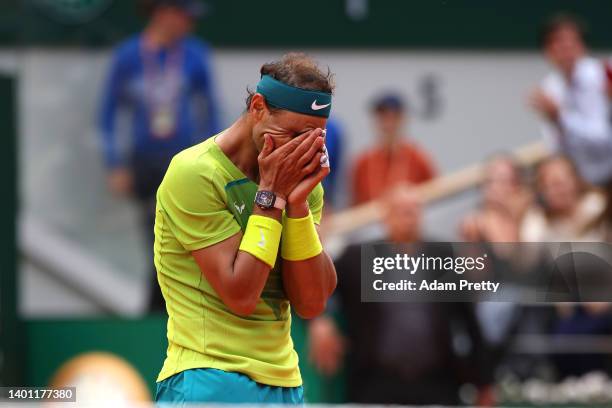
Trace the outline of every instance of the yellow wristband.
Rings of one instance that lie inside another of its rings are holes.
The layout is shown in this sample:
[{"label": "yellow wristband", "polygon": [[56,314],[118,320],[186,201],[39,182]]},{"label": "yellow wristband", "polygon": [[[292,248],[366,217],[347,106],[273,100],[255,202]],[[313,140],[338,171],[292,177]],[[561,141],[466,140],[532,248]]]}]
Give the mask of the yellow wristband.
[{"label": "yellow wristband", "polygon": [[273,268],[276,261],[282,229],[282,224],[272,218],[258,215],[251,215],[248,220],[247,227],[241,242],[239,249],[249,253],[268,265]]},{"label": "yellow wristband", "polygon": [[281,245],[281,254],[282,258],[291,261],[299,261],[311,258],[321,253],[323,249],[316,230],[312,214],[309,212],[308,216],[301,218],[290,218],[288,217],[284,219],[284,230]]}]

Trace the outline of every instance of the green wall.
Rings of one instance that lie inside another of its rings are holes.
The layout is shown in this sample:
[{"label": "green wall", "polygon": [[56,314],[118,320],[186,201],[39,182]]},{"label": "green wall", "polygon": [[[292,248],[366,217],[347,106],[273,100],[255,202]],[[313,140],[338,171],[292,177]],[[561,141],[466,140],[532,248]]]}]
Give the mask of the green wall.
[{"label": "green wall", "polygon": [[[26,380],[24,384],[28,386],[43,386],[47,384],[55,371],[66,361],[78,354],[90,351],[106,351],[111,352],[125,359],[137,369],[145,380],[153,396],[155,380],[164,359],[167,345],[166,336],[166,318],[161,316],[138,319],[118,319],[110,318],[88,319],[50,319],[30,320],[26,322],[26,340],[24,353],[26,357]],[[306,328],[304,320],[294,317],[292,331],[294,342],[299,355],[306,396],[309,402],[340,401],[342,397],[341,382],[337,379],[333,382],[328,382],[320,378],[309,363],[306,354]]]},{"label": "green wall", "polygon": [[[531,49],[537,46],[535,39],[539,24],[547,15],[560,10],[571,11],[583,17],[591,26],[591,40],[594,47],[607,48],[612,47],[612,33],[609,26],[612,15],[612,1],[602,0],[365,0],[369,5],[368,16],[362,21],[350,20],[345,11],[346,0],[318,0],[298,1],[276,0],[257,1],[247,0],[207,0],[211,14],[198,25],[198,34],[216,46],[233,47],[370,47]],[[107,46],[142,28],[143,20],[138,14],[135,0],[76,0],[69,2],[42,0],[1,0],[0,5],[0,45],[68,45]],[[40,3],[75,4],[85,13],[89,7],[100,7],[101,11],[91,22],[75,23],[67,12],[75,9],[51,9],[40,7]]]},{"label": "green wall", "polygon": [[128,361],[140,372],[152,392],[156,375],[161,366],[166,351],[165,319],[159,318],[124,320],[110,318],[90,319],[57,319],[32,320],[26,321],[26,386],[42,386],[47,385],[53,374],[64,362],[78,354],[91,351],[105,351],[114,353]]}]

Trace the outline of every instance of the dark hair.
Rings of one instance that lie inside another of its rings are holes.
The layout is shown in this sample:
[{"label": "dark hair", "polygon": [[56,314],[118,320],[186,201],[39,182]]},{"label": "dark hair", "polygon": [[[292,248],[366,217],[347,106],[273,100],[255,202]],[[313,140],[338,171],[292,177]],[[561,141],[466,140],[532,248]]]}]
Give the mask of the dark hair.
[{"label": "dark hair", "polygon": [[541,174],[547,166],[559,162],[564,164],[568,166],[572,174],[576,179],[580,187],[586,187],[586,182],[582,178],[575,164],[571,159],[566,156],[562,154],[553,154],[539,162],[535,167],[534,171],[535,175],[535,181],[537,185],[541,180]]},{"label": "dark hair", "polygon": [[553,15],[550,17],[541,25],[538,37],[539,46],[544,47],[548,44],[551,36],[561,29],[567,27],[573,28],[584,41],[587,34],[587,26],[581,18],[570,13],[562,12]]},{"label": "dark hair", "polygon": [[137,7],[140,13],[147,18],[151,18],[158,9],[169,8],[176,8],[184,11],[188,14],[194,17],[200,17],[205,11],[205,5],[195,0],[190,1],[188,0],[138,0]]},{"label": "dark hair", "polygon": [[140,14],[146,18],[150,18],[153,14],[155,10],[157,5],[155,0],[139,0],[137,3],[137,7]]},{"label": "dark hair", "polygon": [[599,227],[603,227],[604,239],[606,241],[612,240],[612,179],[607,181],[603,189],[603,193],[605,200],[606,204],[601,213],[596,216],[589,222],[588,222],[583,230],[583,233],[586,233],[594,229]]},{"label": "dark hair", "polygon": [[[579,197],[583,197],[591,188],[581,176],[574,162],[569,158],[561,154],[556,154],[546,158],[537,164],[534,170],[534,186],[537,194],[539,195],[541,189],[543,173],[548,166],[555,163],[561,163],[566,165],[569,169],[577,184]],[[547,205],[544,205],[544,214],[548,217],[552,216]]]},{"label": "dark hair", "polygon": [[407,111],[406,103],[403,97],[397,93],[390,91],[382,93],[375,98],[371,104],[371,111],[375,113],[379,113],[385,111],[390,111],[403,112]]},{"label": "dark hair", "polygon": [[527,179],[528,175],[527,169],[520,163],[517,160],[510,152],[506,151],[498,151],[494,153],[489,155],[485,161],[485,166],[489,166],[493,163],[499,161],[505,162],[510,165],[516,177],[516,182],[520,184],[525,184]]},{"label": "dark hair", "polygon": [[[335,87],[333,75],[328,67],[326,72],[321,70],[314,59],[303,53],[296,53],[294,52],[283,55],[280,60],[275,61],[264,64],[259,71],[261,75],[268,75],[275,79],[288,85],[304,89],[329,93],[333,93]],[[247,88],[246,108],[249,108],[254,92]]]}]

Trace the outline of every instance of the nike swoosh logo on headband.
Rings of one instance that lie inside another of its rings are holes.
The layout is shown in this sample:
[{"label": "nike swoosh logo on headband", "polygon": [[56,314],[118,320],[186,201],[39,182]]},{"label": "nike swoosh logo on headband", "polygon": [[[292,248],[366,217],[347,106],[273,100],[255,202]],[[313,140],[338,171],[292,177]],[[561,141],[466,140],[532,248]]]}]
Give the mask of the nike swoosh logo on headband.
[{"label": "nike swoosh logo on headband", "polygon": [[319,110],[326,108],[332,104],[330,103],[322,105],[318,105],[317,102],[317,100],[315,100],[312,102],[311,109],[316,111]]}]

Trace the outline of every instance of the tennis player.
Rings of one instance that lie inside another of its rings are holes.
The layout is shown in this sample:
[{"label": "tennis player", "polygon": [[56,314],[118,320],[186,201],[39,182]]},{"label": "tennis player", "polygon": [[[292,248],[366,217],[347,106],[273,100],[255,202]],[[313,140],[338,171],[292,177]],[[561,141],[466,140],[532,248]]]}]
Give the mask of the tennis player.
[{"label": "tennis player", "polygon": [[323,206],[323,190],[320,183],[330,172],[324,140],[326,122],[331,110],[333,85],[331,74],[322,72],[310,58],[302,54],[287,54],[278,61],[263,65],[256,92],[248,94],[246,112],[229,128],[204,142],[185,150],[174,157],[158,190],[155,229],[154,261],[169,317],[167,357],[158,378],[156,400],[162,402],[303,403],[302,381],[290,333],[291,321],[290,307],[303,318],[313,318],[321,313],[336,284],[336,274],[331,259],[322,249],[317,230]]}]

